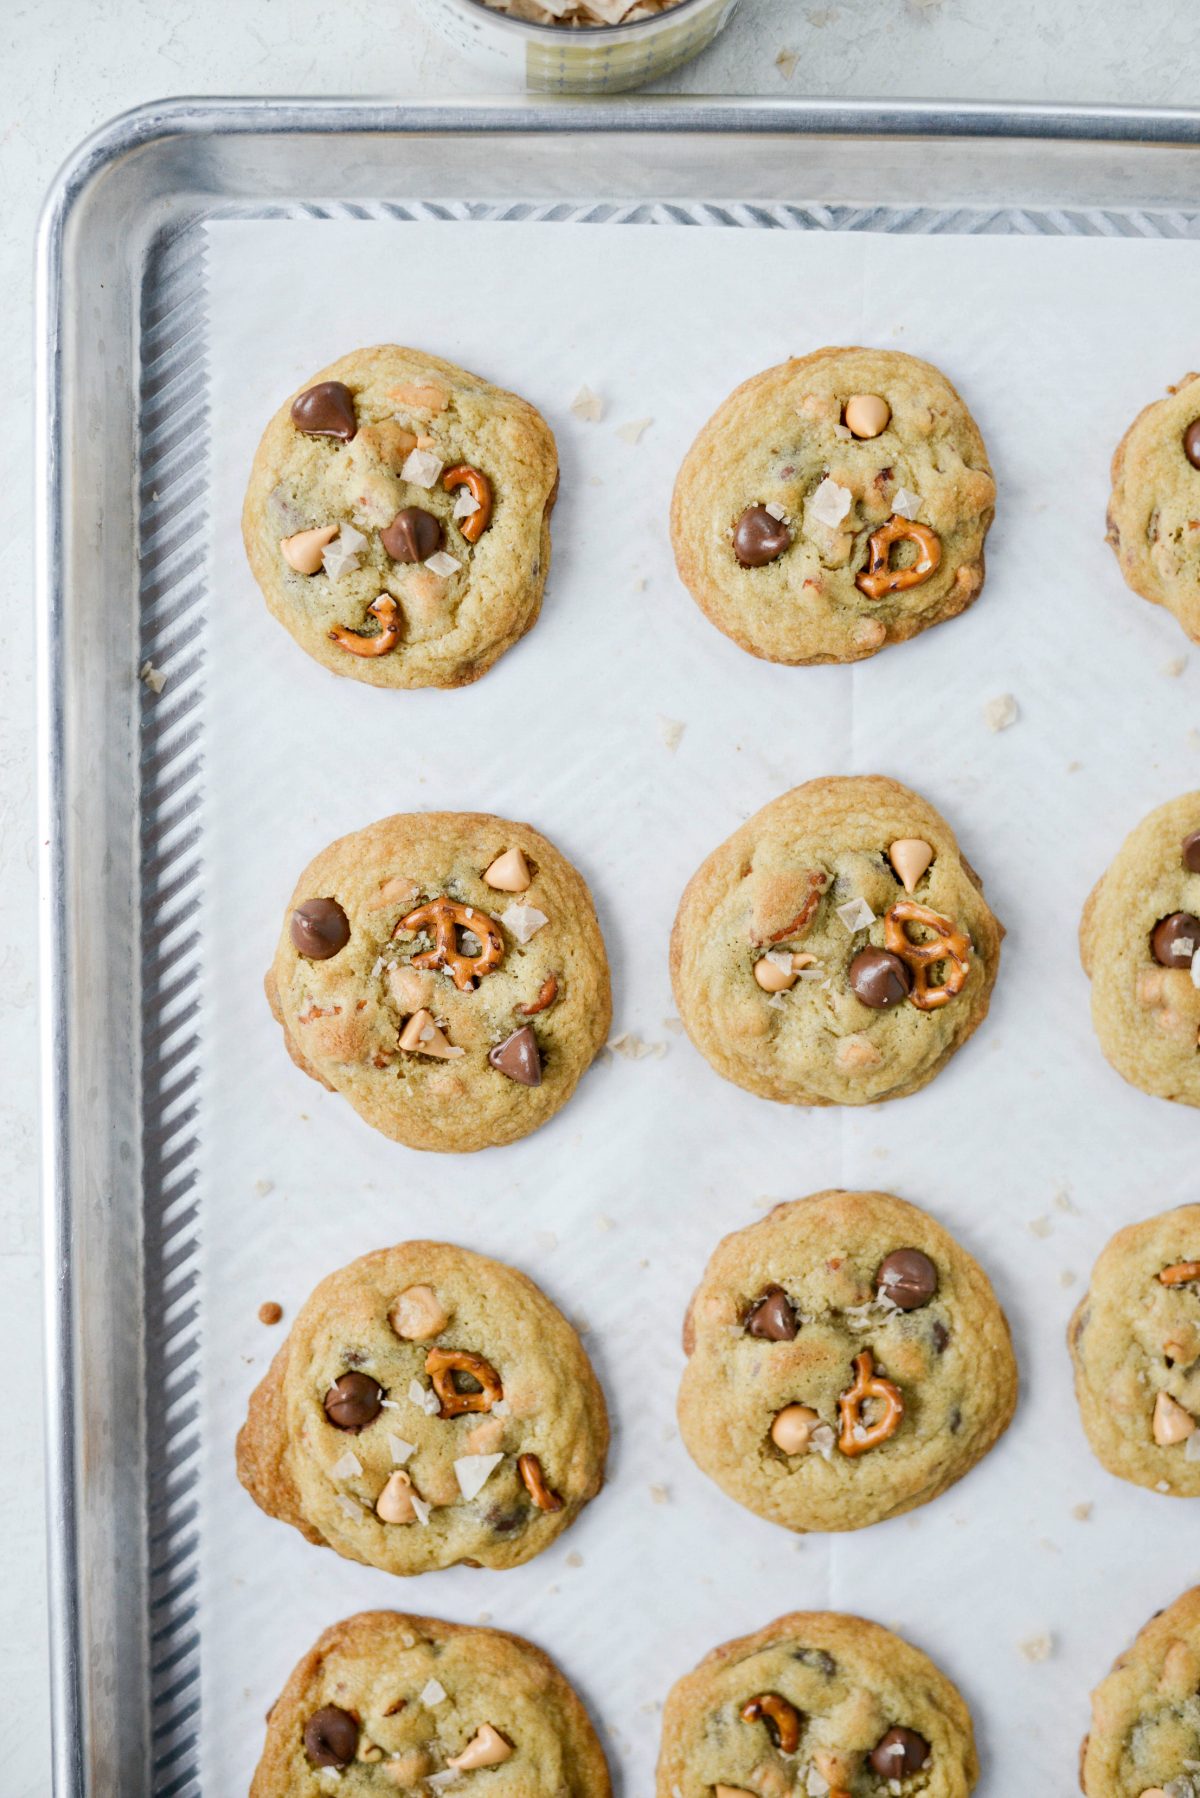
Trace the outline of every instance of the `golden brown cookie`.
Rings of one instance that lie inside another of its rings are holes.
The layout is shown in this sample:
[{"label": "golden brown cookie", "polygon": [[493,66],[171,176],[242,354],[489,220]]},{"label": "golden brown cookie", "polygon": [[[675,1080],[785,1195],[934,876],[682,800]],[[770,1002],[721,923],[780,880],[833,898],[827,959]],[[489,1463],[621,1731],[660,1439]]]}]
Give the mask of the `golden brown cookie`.
[{"label": "golden brown cookie", "polygon": [[529,1560],[557,1538],[601,1487],[609,1435],[604,1398],[576,1331],[530,1279],[510,1267],[450,1244],[416,1241],[371,1253],[322,1280],[304,1305],[255,1394],[236,1446],[239,1478],[263,1510],[348,1558],[405,1576],[459,1563],[509,1568]]},{"label": "golden brown cookie", "polygon": [[1112,1066],[1130,1083],[1151,1094],[1197,1107],[1200,1101],[1200,792],[1186,794],[1156,809],[1133,830],[1086,902],[1080,926],[1080,958],[1092,984],[1092,1018],[1102,1049]]},{"label": "golden brown cookie", "polygon": [[578,1696],[546,1655],[520,1636],[388,1611],[362,1612],[330,1627],[298,1664],[268,1716],[267,1741],[250,1789],[250,1798],[313,1798],[334,1791],[346,1798],[381,1798],[403,1794],[421,1798],[445,1787],[485,1792],[492,1798],[610,1798],[611,1784],[603,1751]]},{"label": "golden brown cookie", "polygon": [[420,351],[389,345],[352,352],[324,370],[283,405],[267,427],[254,461],[243,513],[243,534],[250,565],[271,611],[309,655],[337,674],[385,687],[455,687],[476,680],[531,627],[537,617],[550,559],[549,517],[558,487],[557,451],[550,427],[531,404],[454,365]]},{"label": "golden brown cookie", "polygon": [[307,866],[292,896],[266,986],[269,1001],[297,1065],[346,1098],[366,1121],[386,1135],[420,1150],[467,1151],[513,1142],[546,1122],[567,1100],[606,1038],[611,1017],[608,965],[591,898],[582,876],[532,827],[473,812],[395,815],[334,842]]},{"label": "golden brown cookie", "polygon": [[1120,1230],[1104,1248],[1093,1270],[1089,1289],[1073,1315],[1068,1332],[1081,1415],[1092,1449],[1108,1471],[1133,1483],[1175,1496],[1200,1497],[1200,1205],[1190,1203]]},{"label": "golden brown cookie", "polygon": [[955,389],[935,367],[899,351],[830,347],[766,370],[738,387],[701,431],[679,471],[671,512],[672,539],[680,577],[711,622],[745,649],[768,660],[793,664],[856,661],[963,611],[977,597],[984,580],[984,541],[994,514],[995,486],[979,429]]},{"label": "golden brown cookie", "polygon": [[795,1798],[818,1793],[827,1798],[879,1798],[886,1794],[921,1794],[921,1798],[968,1798],[979,1772],[970,1714],[959,1692],[924,1654],[877,1623],[828,1611],[786,1615],[753,1634],[721,1645],[673,1687],[665,1704],[656,1798]]},{"label": "golden brown cookie", "polygon": [[684,1328],[686,1363],[677,1405],[681,1434],[692,1458],[726,1493],[754,1512],[797,1532],[856,1530],[936,1498],[981,1459],[1007,1427],[1015,1406],[1018,1379],[1007,1322],[984,1271],[927,1213],[885,1193],[834,1190],[775,1207],[766,1218],[720,1242],[692,1299]]},{"label": "golden brown cookie", "polygon": [[1187,1592],[1147,1623],[1092,1695],[1092,1724],[1081,1754],[1081,1786],[1087,1798],[1196,1798],[1200,1787],[1200,1587]]},{"label": "golden brown cookie", "polygon": [[998,967],[1002,928],[983,900],[981,881],[961,854],[951,827],[923,798],[892,780],[874,776],[813,780],[766,805],[707,858],[684,892],[671,937],[671,970],[677,1005],[688,1035],[718,1073],[748,1090],[778,1101],[801,1105],[859,1104],[908,1095],[926,1084],[985,1017]]},{"label": "golden brown cookie", "polygon": [[1128,586],[1144,598],[1171,611],[1191,640],[1200,641],[1200,374],[1189,373],[1162,398],[1144,406],[1119,443],[1113,457],[1107,536]]}]

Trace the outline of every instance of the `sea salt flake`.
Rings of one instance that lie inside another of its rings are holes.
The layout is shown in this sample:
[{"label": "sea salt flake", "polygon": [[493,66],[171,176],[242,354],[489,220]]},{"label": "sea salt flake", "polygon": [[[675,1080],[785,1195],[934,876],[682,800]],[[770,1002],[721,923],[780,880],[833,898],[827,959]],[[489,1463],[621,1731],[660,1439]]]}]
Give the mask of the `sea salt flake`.
[{"label": "sea salt flake", "polygon": [[686,723],[659,715],[657,721],[659,733],[662,741],[669,751],[674,752],[678,747],[686,728]]},{"label": "sea salt flake", "polygon": [[805,1778],[805,1792],[808,1798],[825,1798],[831,1789],[827,1780],[823,1777],[815,1766],[809,1766]]},{"label": "sea salt flake", "polygon": [[839,920],[851,934],[869,927],[875,920],[876,915],[864,899],[857,897],[837,907],[836,914]]},{"label": "sea salt flake", "polygon": [[1186,1439],[1184,1449],[1184,1461],[1193,1461],[1200,1460],[1200,1431],[1193,1431]]},{"label": "sea salt flake", "polygon": [[496,1416],[505,1417],[511,1415],[511,1403],[506,1399],[500,1399],[495,1402],[492,1407],[492,1414]]},{"label": "sea salt flake", "polygon": [[636,1061],[651,1056],[661,1059],[669,1047],[664,1043],[653,1043],[645,1041],[634,1032],[623,1032],[611,1040],[606,1047],[627,1059]]},{"label": "sea salt flake", "polygon": [[830,1425],[823,1423],[812,1430],[809,1440],[810,1452],[817,1452],[828,1461],[831,1456],[835,1443],[834,1431]]},{"label": "sea salt flake", "polygon": [[368,538],[351,524],[347,523],[340,527],[337,541],[342,549],[350,554],[359,554],[367,548]]},{"label": "sea salt flake", "polygon": [[425,1777],[424,1783],[431,1789],[440,1791],[448,1788],[459,1780],[462,1776],[458,1769],[448,1768],[440,1772]]},{"label": "sea salt flake", "polygon": [[456,558],[443,550],[439,550],[425,560],[424,566],[438,577],[444,579],[448,579],[462,568],[462,563]]},{"label": "sea salt flake", "polygon": [[986,703],[983,709],[983,716],[990,730],[997,733],[1007,729],[1017,720],[1019,713],[1017,702],[1012,694],[1003,694],[993,698]]},{"label": "sea salt flake", "polygon": [[1043,1663],[1051,1657],[1054,1645],[1052,1635],[1048,1632],[1043,1632],[1021,1641],[1018,1645],[1020,1654],[1030,1663]]},{"label": "sea salt flake", "polygon": [[604,417],[605,401],[584,383],[579,389],[569,407],[574,415],[587,422],[598,422]]},{"label": "sea salt flake", "polygon": [[786,510],[779,502],[771,501],[765,505],[764,510],[778,522],[788,522],[788,515]]},{"label": "sea salt flake", "polygon": [[809,501],[809,511],[816,521],[833,529],[840,525],[849,512],[853,499],[852,493],[827,476],[814,491]]},{"label": "sea salt flake", "polygon": [[415,1445],[393,1433],[388,1432],[386,1438],[392,1457],[393,1465],[402,1466],[410,1459],[415,1450]]},{"label": "sea salt flake", "polygon": [[160,670],[156,668],[150,660],[145,660],[139,670],[139,679],[156,695],[161,694],[167,681],[167,676]]},{"label": "sea salt flake", "polygon": [[654,421],[652,417],[645,417],[628,422],[618,428],[616,434],[624,441],[635,446]]},{"label": "sea salt flake", "polygon": [[361,1515],[362,1507],[356,1499],[344,1493],[338,1493],[335,1498],[340,1509],[350,1518],[355,1518]]},{"label": "sea salt flake", "polygon": [[401,478],[407,482],[427,490],[432,489],[440,477],[444,465],[440,457],[430,450],[415,448],[409,453],[401,470]]},{"label": "sea salt flake", "polygon": [[358,555],[345,549],[339,537],[331,541],[324,549],[322,555],[322,567],[327,576],[334,581],[340,579],[344,574],[357,571],[359,564]]},{"label": "sea salt flake", "polygon": [[424,1527],[428,1526],[432,1505],[417,1495],[415,1491],[409,1491],[409,1500],[420,1525]]},{"label": "sea salt flake", "polygon": [[909,520],[916,520],[923,503],[920,495],[902,486],[892,495],[891,506],[893,512]]},{"label": "sea salt flake", "polygon": [[463,519],[471,516],[480,509],[479,503],[467,488],[463,488],[458,492],[452,511],[452,517],[456,519]]},{"label": "sea salt flake", "polygon": [[330,1476],[340,1481],[361,1475],[363,1471],[362,1465],[353,1451],[347,1450],[333,1466],[330,1470]]},{"label": "sea salt flake", "polygon": [[500,921],[518,941],[522,945],[528,943],[536,932],[549,921],[548,916],[533,906],[513,903],[500,916]]},{"label": "sea salt flake", "polygon": [[502,1452],[485,1455],[471,1455],[458,1458],[453,1463],[457,1480],[464,1499],[473,1499],[480,1491],[492,1473],[504,1458]]},{"label": "sea salt flake", "polygon": [[426,1684],[419,1695],[419,1701],[428,1707],[433,1707],[445,1701],[448,1693],[438,1680],[431,1678]]}]

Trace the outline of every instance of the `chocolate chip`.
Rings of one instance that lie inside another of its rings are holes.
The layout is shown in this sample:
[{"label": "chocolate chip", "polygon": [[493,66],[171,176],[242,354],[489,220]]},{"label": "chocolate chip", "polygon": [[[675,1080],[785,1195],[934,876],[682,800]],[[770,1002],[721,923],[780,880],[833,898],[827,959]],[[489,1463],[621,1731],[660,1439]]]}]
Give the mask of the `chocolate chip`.
[{"label": "chocolate chip", "polygon": [[532,1028],[528,1025],[520,1028],[489,1051],[488,1060],[492,1066],[516,1083],[529,1087],[539,1087],[542,1077],[542,1065],[536,1037]]},{"label": "chocolate chip", "polygon": [[1190,872],[1200,872],[1200,830],[1196,830],[1183,839],[1181,846],[1181,856],[1183,868]]},{"label": "chocolate chip", "polygon": [[408,564],[423,562],[440,550],[444,537],[441,523],[433,514],[420,507],[410,506],[399,511],[388,526],[380,534],[380,540],[388,555],[395,561]]},{"label": "chocolate chip", "polygon": [[851,961],[848,972],[850,985],[857,998],[871,1009],[886,1010],[903,1001],[911,991],[912,976],[907,964],[890,951],[867,947],[860,951]]},{"label": "chocolate chip", "polygon": [[793,1651],[791,1658],[818,1671],[827,1678],[832,1678],[837,1670],[837,1664],[833,1657],[823,1650],[805,1647]]},{"label": "chocolate chip", "polygon": [[773,1341],[789,1341],[794,1339],[799,1331],[795,1312],[783,1289],[775,1284],[767,1288],[745,1316],[744,1325],[746,1332],[755,1337]]},{"label": "chocolate chip", "polygon": [[507,1534],[524,1527],[530,1520],[530,1513],[526,1511],[493,1507],[484,1512],[484,1521],[496,1534]]},{"label": "chocolate chip", "polygon": [[938,1291],[938,1273],[930,1257],[915,1248],[901,1248],[891,1252],[880,1265],[876,1274],[876,1284],[879,1291],[904,1311],[915,1310],[927,1304]]},{"label": "chocolate chip", "polygon": [[950,1331],[941,1319],[935,1319],[932,1326],[932,1336],[935,1352],[939,1355],[944,1352],[949,1340]]},{"label": "chocolate chip", "polygon": [[1155,959],[1160,965],[1170,968],[1185,968],[1190,966],[1193,954],[1200,949],[1200,919],[1191,914],[1177,912],[1161,920],[1154,929],[1151,938],[1151,948]]},{"label": "chocolate chip", "polygon": [[734,554],[742,567],[759,567],[774,561],[789,548],[792,540],[790,532],[784,523],[776,518],[762,506],[754,505],[746,509],[738,519],[734,532]]},{"label": "chocolate chip", "polygon": [[337,381],[320,382],[299,395],[292,403],[291,420],[303,434],[330,436],[346,441],[353,440],[358,428],[354,398],[348,387]]},{"label": "chocolate chip", "polygon": [[1200,417],[1190,423],[1183,435],[1183,444],[1184,454],[1193,467],[1200,468]]},{"label": "chocolate chip", "polygon": [[324,1397],[324,1408],[327,1419],[335,1428],[346,1431],[357,1432],[369,1425],[381,1412],[383,1394],[378,1382],[370,1376],[360,1372],[350,1372],[340,1375]]},{"label": "chocolate chip", "polygon": [[291,940],[298,953],[311,960],[330,959],[349,942],[350,928],[346,914],[335,899],[323,897],[305,901],[292,914],[289,927]]},{"label": "chocolate chip", "polygon": [[930,1745],[920,1734],[908,1728],[894,1727],[887,1732],[871,1752],[869,1758],[873,1770],[883,1779],[900,1779],[921,1770],[929,1759]]},{"label": "chocolate chip", "polygon": [[304,1728],[304,1748],[310,1764],[316,1767],[331,1767],[343,1769],[353,1762],[357,1752],[359,1737],[359,1722],[353,1715],[335,1705],[320,1707],[309,1719]]}]

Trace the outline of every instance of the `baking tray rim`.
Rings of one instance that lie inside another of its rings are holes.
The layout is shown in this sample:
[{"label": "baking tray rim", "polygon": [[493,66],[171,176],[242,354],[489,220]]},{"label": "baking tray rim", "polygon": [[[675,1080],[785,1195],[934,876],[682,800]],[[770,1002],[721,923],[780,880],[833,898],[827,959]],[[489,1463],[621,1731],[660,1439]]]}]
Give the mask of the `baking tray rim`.
[{"label": "baking tray rim", "polygon": [[80,1473],[76,1426],[79,1377],[74,1328],[78,1276],[70,1167],[72,1123],[68,1070],[72,1023],[66,972],[70,933],[67,872],[65,695],[54,625],[65,593],[68,381],[62,350],[70,228],[102,180],[134,153],[179,140],[219,137],[620,134],[697,135],[781,134],[798,138],[868,138],[992,139],[1194,148],[1200,145],[1200,109],[1036,103],[686,96],[669,95],[613,100],[476,97],[443,101],[338,97],[179,97],[150,102],[116,116],[85,138],[60,169],[45,198],[37,230],[35,296],[35,601],[40,1047],[40,1186],[43,1218],[47,1545],[53,1787],[60,1794],[88,1791],[80,1549]]}]

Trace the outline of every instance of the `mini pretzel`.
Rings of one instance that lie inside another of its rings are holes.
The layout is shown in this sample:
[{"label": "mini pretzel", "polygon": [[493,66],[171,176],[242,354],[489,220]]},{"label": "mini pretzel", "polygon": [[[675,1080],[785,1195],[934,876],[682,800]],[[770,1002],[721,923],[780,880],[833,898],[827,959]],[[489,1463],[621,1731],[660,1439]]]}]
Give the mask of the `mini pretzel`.
[{"label": "mini pretzel", "polygon": [[443,476],[443,487],[449,493],[465,485],[477,503],[477,510],[459,522],[462,536],[470,543],[475,543],[487,528],[491,519],[493,503],[492,487],[489,480],[482,472],[468,465],[462,464],[447,470]]},{"label": "mini pretzel", "polygon": [[372,636],[365,636],[348,628],[337,626],[330,629],[329,636],[343,650],[360,657],[376,657],[384,655],[396,647],[400,637],[399,609],[395,600],[388,595],[382,593],[368,609],[368,615],[376,617],[381,627],[378,633]]},{"label": "mini pretzel", "polygon": [[543,983],[533,1003],[528,1005],[520,1005],[515,1008],[521,1016],[532,1017],[547,1009],[555,1002],[558,992],[558,976],[551,972]]},{"label": "mini pretzel", "polygon": [[1200,1262],[1183,1262],[1164,1269],[1158,1276],[1159,1282],[1167,1286],[1175,1286],[1200,1281]]},{"label": "mini pretzel", "polygon": [[524,1453],[518,1459],[518,1472],[535,1506],[540,1510],[551,1513],[564,1509],[564,1500],[547,1485],[539,1458],[531,1453]]},{"label": "mini pretzel", "polygon": [[[937,534],[928,527],[894,513],[887,522],[872,533],[868,540],[868,561],[866,569],[856,577],[856,586],[872,600],[879,600],[892,593],[909,589],[924,582],[940,566],[941,544]],[[890,554],[893,544],[911,540],[918,548],[918,559],[908,567],[893,569],[890,565]]]},{"label": "mini pretzel", "polygon": [[[429,927],[434,935],[434,948],[411,958],[412,968],[448,969],[459,991],[474,991],[473,982],[499,967],[504,957],[503,937],[493,920],[477,909],[441,896],[418,907],[399,920],[392,936]],[[483,945],[480,955],[471,958],[459,950],[457,940],[458,929],[470,930]]]},{"label": "mini pretzel", "polygon": [[[948,1003],[964,986],[969,970],[970,940],[945,917],[915,902],[906,900],[893,905],[884,919],[886,947],[908,965],[913,975],[913,987],[907,999],[919,1009],[929,1011]],[[921,925],[935,933],[932,940],[916,944],[908,937],[906,926],[909,922]],[[949,966],[944,984],[939,987],[929,986],[929,975],[934,963],[945,960]]]},{"label": "mini pretzel", "polygon": [[[881,1444],[894,1434],[904,1416],[904,1401],[900,1389],[893,1383],[875,1373],[872,1353],[867,1349],[855,1357],[852,1363],[855,1373],[855,1382],[838,1400],[840,1425],[839,1450],[848,1457],[855,1457]],[[881,1400],[884,1408],[881,1418],[871,1426],[862,1422],[862,1406],[867,1399]]]},{"label": "mini pretzel", "polygon": [[[427,1354],[425,1367],[440,1403],[439,1415],[445,1419],[471,1412],[487,1412],[504,1396],[500,1376],[486,1359],[469,1351],[435,1348]],[[480,1384],[482,1391],[475,1393],[460,1392],[453,1377],[457,1371],[468,1374]]]},{"label": "mini pretzel", "polygon": [[785,1754],[794,1753],[799,1746],[801,1716],[791,1703],[777,1694],[767,1693],[754,1697],[745,1704],[740,1713],[742,1720],[749,1722],[763,1720],[772,1726],[778,1748]]}]

